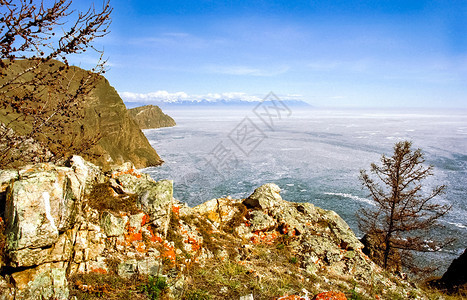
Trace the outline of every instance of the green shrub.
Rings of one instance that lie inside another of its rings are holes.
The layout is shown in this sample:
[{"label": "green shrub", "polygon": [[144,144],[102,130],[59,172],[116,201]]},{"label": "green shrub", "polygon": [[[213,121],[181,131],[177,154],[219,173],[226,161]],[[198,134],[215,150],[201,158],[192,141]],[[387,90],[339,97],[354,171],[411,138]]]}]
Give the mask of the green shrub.
[{"label": "green shrub", "polygon": [[357,287],[356,283],[354,283],[354,286],[352,290],[350,290],[350,296],[349,300],[364,300],[365,298],[356,291],[356,287]]},{"label": "green shrub", "polygon": [[142,286],[142,291],[147,294],[148,298],[152,300],[157,300],[168,286],[165,277],[159,276],[155,277],[151,276],[149,276],[148,281],[148,283]]},{"label": "green shrub", "polygon": [[297,257],[290,257],[289,262],[292,264],[296,264],[298,261]]}]

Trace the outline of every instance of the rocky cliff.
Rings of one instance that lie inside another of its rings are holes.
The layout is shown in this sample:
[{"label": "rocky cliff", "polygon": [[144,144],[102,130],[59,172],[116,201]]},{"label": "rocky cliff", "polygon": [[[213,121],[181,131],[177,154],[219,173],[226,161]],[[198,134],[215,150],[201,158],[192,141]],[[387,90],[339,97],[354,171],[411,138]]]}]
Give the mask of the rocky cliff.
[{"label": "rocky cliff", "polygon": [[246,199],[219,198],[210,200],[196,207],[191,208],[173,198],[173,182],[168,180],[154,181],[148,175],[137,173],[129,163],[106,173],[75,155],[66,167],[40,164],[16,170],[0,170],[0,203],[5,203],[3,239],[4,251],[2,256],[0,284],[0,299],[92,299],[100,297],[111,299],[154,299],[161,295],[171,299],[266,299],[309,299],[315,294],[332,290],[336,291],[316,298],[337,295],[335,299],[362,297],[385,299],[425,298],[422,292],[401,278],[386,274],[362,252],[363,246],[343,220],[334,212],[321,209],[309,203],[293,203],[283,200],[278,186],[271,183],[259,187]]},{"label": "rocky cliff", "polygon": [[[50,140],[65,141],[72,139],[81,139],[83,135],[90,137],[100,136],[97,146],[84,153],[86,159],[101,166],[108,166],[112,164],[120,164],[127,161],[131,161],[138,168],[161,165],[162,161],[150,144],[135,122],[130,116],[122,100],[116,91],[103,76],[98,76],[92,90],[81,99],[84,103],[83,108],[75,108],[85,110],[83,119],[75,118],[74,111],[69,111],[55,115],[50,121],[51,127],[50,133],[47,133],[48,137],[41,136]],[[81,80],[90,72],[76,67],[71,67],[69,71],[56,81],[69,87],[68,91],[77,89]],[[0,78],[0,82],[21,73],[25,69],[31,66],[32,62],[27,60],[15,61],[13,66],[8,69],[6,78]],[[43,74],[53,73],[51,71],[63,66],[58,60],[39,66],[39,71],[23,74],[25,81],[36,73]],[[12,124],[13,130],[18,134],[26,134],[30,126],[29,123],[35,120],[26,118],[18,120]],[[0,105],[0,122],[5,124],[16,117],[14,110],[5,105]],[[61,95],[55,95],[53,90],[48,93],[42,93],[40,97],[49,97],[42,102],[46,109],[55,105],[54,101],[59,101]],[[60,128],[53,128],[55,118],[65,118],[67,122],[61,122]],[[21,163],[30,163],[25,159],[20,159]],[[20,77],[17,82],[22,82]]]},{"label": "rocky cliff", "polygon": [[168,115],[163,113],[161,109],[157,106],[151,105],[142,106],[130,109],[128,111],[131,116],[135,121],[141,129],[149,129],[165,127],[171,127],[176,125],[175,121]]},{"label": "rocky cliff", "polygon": [[154,149],[149,143],[147,139],[129,114],[122,100],[116,91],[105,78],[101,77],[100,81],[89,100],[89,104],[86,111],[85,119],[83,123],[92,128],[98,133],[102,133],[102,138],[99,142],[99,147],[107,154],[97,159],[97,163],[101,165],[106,164],[109,160],[113,163],[120,164],[126,161],[132,162],[138,168],[161,165],[162,161]]}]

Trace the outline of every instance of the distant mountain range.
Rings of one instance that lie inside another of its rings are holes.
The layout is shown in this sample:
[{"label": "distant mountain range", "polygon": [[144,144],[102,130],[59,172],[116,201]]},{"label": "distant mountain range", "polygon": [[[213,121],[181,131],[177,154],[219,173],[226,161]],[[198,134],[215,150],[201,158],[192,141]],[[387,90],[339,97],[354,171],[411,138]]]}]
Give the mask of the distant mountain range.
[{"label": "distant mountain range", "polygon": [[303,101],[299,100],[291,100],[271,101],[255,101],[233,100],[229,100],[221,99],[213,101],[214,100],[197,100],[193,101],[187,100],[178,100],[170,102],[160,101],[154,101],[150,103],[146,102],[128,102],[123,99],[127,107],[128,108],[132,108],[147,105],[149,104],[156,105],[163,109],[166,108],[179,108],[188,107],[193,108],[200,107],[198,108],[207,107],[219,108],[226,107],[252,107],[256,106],[261,103],[269,105],[284,105],[290,107],[312,107],[311,105]]}]

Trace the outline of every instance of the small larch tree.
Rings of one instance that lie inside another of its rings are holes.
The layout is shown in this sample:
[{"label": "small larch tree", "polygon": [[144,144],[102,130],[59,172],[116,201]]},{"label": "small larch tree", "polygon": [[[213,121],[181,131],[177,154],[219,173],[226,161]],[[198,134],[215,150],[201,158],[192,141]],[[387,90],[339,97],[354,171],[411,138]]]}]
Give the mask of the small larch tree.
[{"label": "small larch tree", "polygon": [[[98,10],[93,6],[85,12],[76,12],[71,8],[72,0],[0,0],[0,168],[13,167],[26,163],[42,161],[58,161],[66,156],[86,151],[96,144],[99,136],[86,136],[85,127],[80,121],[84,118],[83,97],[87,96],[100,79],[99,74],[103,73],[105,61],[102,57],[102,52],[93,46],[94,40],[107,34],[110,22],[110,14],[112,10],[107,1],[101,2],[102,6]],[[81,54],[89,50],[97,51],[95,67],[89,72],[82,72],[69,64],[70,57],[76,54]]]},{"label": "small larch tree", "polygon": [[445,184],[437,186],[428,191],[423,186],[423,180],[433,175],[433,166],[423,166],[424,160],[421,149],[411,150],[412,143],[408,141],[402,141],[395,144],[393,156],[389,157],[383,155],[381,159],[381,166],[373,163],[369,173],[365,170],[361,170],[360,177],[363,186],[369,190],[374,206],[360,209],[358,215],[360,229],[372,240],[372,247],[376,248],[374,260],[384,268],[394,270],[394,266],[401,265],[408,268],[412,271],[420,271],[410,260],[410,251],[430,252],[437,251],[451,243],[452,239],[440,241],[429,235],[429,231],[436,225],[438,220],[450,210],[451,206],[436,203],[433,199],[443,193],[446,188]]}]

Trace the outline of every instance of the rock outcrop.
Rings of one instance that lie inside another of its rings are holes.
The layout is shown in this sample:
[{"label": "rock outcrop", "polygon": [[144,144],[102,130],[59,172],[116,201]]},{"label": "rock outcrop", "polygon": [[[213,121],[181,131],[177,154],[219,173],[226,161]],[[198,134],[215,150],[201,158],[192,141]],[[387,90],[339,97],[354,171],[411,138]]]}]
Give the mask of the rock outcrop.
[{"label": "rock outcrop", "polygon": [[164,293],[173,300],[210,294],[217,299],[234,299],[246,294],[252,299],[267,299],[288,295],[285,299],[309,299],[307,295],[332,290],[356,293],[357,285],[359,293],[390,300],[394,296],[420,293],[404,280],[387,275],[362,252],[363,246],[343,220],[334,212],[321,209],[310,203],[293,203],[283,200],[278,186],[271,183],[259,187],[246,199],[219,198],[210,200],[198,206],[191,208],[173,198],[173,182],[168,180],[156,182],[147,175],[136,172],[130,164],[105,172],[75,155],[66,168],[43,163],[16,171],[0,170],[0,194],[6,203],[5,213],[2,217],[5,223],[5,245],[0,282],[0,299],[64,299],[84,293],[103,296],[110,293],[111,286],[94,278],[85,284],[85,276],[116,276],[122,279],[159,277],[170,282]]},{"label": "rock outcrop", "polygon": [[163,162],[135,122],[128,113],[126,107],[116,91],[103,76],[100,81],[93,91],[88,103],[85,118],[82,122],[96,133],[101,133],[102,137],[98,145],[103,151],[104,155],[92,161],[100,165],[117,164],[121,164],[127,161],[132,162],[136,168],[141,168],[160,165]]},{"label": "rock outcrop", "polygon": [[[121,164],[129,160],[138,168],[161,165],[163,162],[128,112],[122,100],[116,91],[103,76],[98,76],[93,89],[78,101],[84,101],[84,119],[78,120],[71,118],[71,122],[66,121],[67,127],[54,130],[50,133],[54,140],[61,141],[66,141],[70,139],[84,139],[82,135],[93,138],[100,136],[98,143],[91,151],[83,152],[84,157],[88,160],[101,166],[109,166],[115,164]],[[76,89],[80,80],[90,72],[76,67],[71,67],[68,75],[70,79],[57,78],[57,81],[62,81],[72,89]],[[18,60],[9,70],[5,78],[0,78],[0,82],[14,76],[23,70],[31,66],[32,62],[28,60]],[[22,135],[26,134],[32,120],[20,118],[10,124],[15,134]],[[11,120],[16,118],[15,112],[5,106],[0,108],[0,124],[8,124]],[[62,62],[52,61],[42,65],[38,68],[45,74],[49,73],[49,69],[56,69],[63,66]],[[58,101],[59,96],[49,96],[44,103],[53,107],[53,101]],[[16,160],[26,164],[31,162],[23,160]],[[53,117],[60,118],[60,113]],[[27,73],[23,76],[33,76]],[[47,97],[43,95],[37,97]],[[55,119],[51,119],[52,124]],[[38,145],[30,144],[35,147]],[[45,157],[45,154],[40,157]]]},{"label": "rock outcrop", "polygon": [[449,293],[456,293],[462,290],[467,290],[467,248],[459,257],[453,260],[451,264],[441,278],[436,280],[431,281],[430,284],[435,287],[446,291]]},{"label": "rock outcrop", "polygon": [[164,113],[162,111],[158,106],[151,105],[142,106],[130,109],[128,111],[131,116],[135,121],[141,129],[150,129],[166,127],[172,127],[176,125],[176,122],[171,117]]}]

